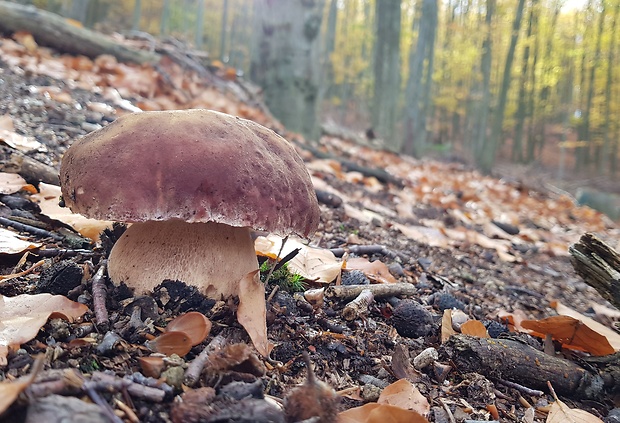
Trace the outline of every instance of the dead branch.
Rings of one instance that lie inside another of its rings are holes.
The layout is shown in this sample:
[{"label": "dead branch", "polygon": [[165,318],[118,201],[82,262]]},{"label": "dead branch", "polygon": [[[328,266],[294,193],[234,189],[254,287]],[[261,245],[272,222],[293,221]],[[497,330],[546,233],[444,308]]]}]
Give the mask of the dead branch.
[{"label": "dead branch", "polygon": [[397,296],[413,296],[417,291],[416,287],[412,284],[408,283],[392,283],[390,284],[353,285],[346,285],[330,286],[325,289],[325,297],[329,299],[350,300],[355,298],[365,289],[369,289],[375,298],[381,298]]},{"label": "dead branch", "polygon": [[571,255],[571,262],[576,272],[583,278],[586,283],[594,288],[607,300],[620,310],[620,255],[612,248],[606,244],[592,233],[586,233],[580,238],[579,242],[574,244],[569,247],[569,251]]}]

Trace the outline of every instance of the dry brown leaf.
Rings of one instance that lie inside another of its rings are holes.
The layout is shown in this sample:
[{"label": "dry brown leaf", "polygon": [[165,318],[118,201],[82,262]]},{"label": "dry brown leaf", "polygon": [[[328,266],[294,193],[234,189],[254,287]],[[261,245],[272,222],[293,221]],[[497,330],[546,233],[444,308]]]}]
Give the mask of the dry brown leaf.
[{"label": "dry brown leaf", "polygon": [[237,311],[237,321],[244,327],[251,339],[257,351],[264,356],[268,356],[274,345],[270,343],[267,336],[265,291],[264,284],[260,281],[259,274],[259,269],[248,273],[239,283],[239,305]]},{"label": "dry brown leaf", "polygon": [[436,247],[447,248],[451,245],[450,239],[444,235],[441,231],[435,228],[430,228],[422,226],[409,226],[398,224],[392,225],[407,237],[430,246]]},{"label": "dry brown leaf", "polygon": [[0,141],[17,150],[25,152],[34,150],[42,152],[48,151],[45,146],[31,137],[29,137],[19,134],[15,131],[12,119],[9,115],[0,116]]},{"label": "dry brown leaf", "polygon": [[18,192],[29,184],[19,175],[15,173],[8,173],[0,172],[0,194],[12,194]]},{"label": "dry brown leaf", "polygon": [[489,335],[485,326],[480,321],[476,320],[469,320],[461,325],[461,334],[469,335],[481,338],[489,338]]},{"label": "dry brown leaf", "polygon": [[378,260],[371,262],[368,259],[360,257],[351,258],[346,261],[345,267],[349,270],[361,270],[370,279],[379,283],[396,283],[397,281],[391,274],[386,264]]},{"label": "dry brown leaf", "polygon": [[[309,247],[294,238],[289,237],[284,245],[280,254],[280,258],[285,256],[297,249],[300,249],[296,256],[288,262],[288,268],[292,273],[296,273],[302,276],[306,279],[318,282],[327,283],[331,282],[339,276],[344,263],[338,260],[331,251],[324,249]],[[275,260],[282,246],[282,238],[275,235],[270,235],[267,237],[258,237],[255,242],[255,248],[258,255],[265,256]]]},{"label": "dry brown leaf", "polygon": [[450,309],[445,309],[443,315],[442,319],[441,332],[441,341],[442,343],[448,340],[452,335],[456,334],[456,332],[453,328],[452,321],[452,314]]},{"label": "dry brown leaf", "polygon": [[154,339],[148,342],[148,347],[153,351],[168,355],[176,354],[181,357],[185,356],[190,351],[192,346],[192,342],[189,336],[185,332],[173,331],[169,331],[160,335]]},{"label": "dry brown leaf", "polygon": [[139,357],[138,361],[142,370],[142,372],[145,376],[150,377],[157,379],[161,376],[161,372],[164,370],[165,366],[164,358],[161,356],[150,356],[146,357]]},{"label": "dry brown leaf", "polygon": [[546,420],[546,423],[603,423],[603,421],[591,414],[583,410],[569,408],[566,404],[561,401],[556,399],[551,406],[551,408]]},{"label": "dry brown leaf", "polygon": [[427,415],[430,411],[430,406],[428,401],[412,383],[405,379],[401,379],[389,385],[382,391],[378,400],[377,403],[382,404],[388,404],[409,410],[413,410],[422,415]]},{"label": "dry brown leaf", "polygon": [[178,332],[182,332],[188,335],[192,346],[200,344],[208,335],[211,329],[212,325],[209,319],[206,318],[202,313],[193,311],[195,312],[188,312],[181,315],[170,321],[166,327],[166,332],[176,331]]},{"label": "dry brown leaf", "polygon": [[0,254],[17,254],[22,253],[27,250],[34,249],[41,247],[43,245],[38,243],[22,240],[18,235],[11,231],[0,227]]},{"label": "dry brown leaf", "polygon": [[43,367],[45,361],[42,354],[39,354],[36,359],[32,367],[30,375],[20,377],[19,379],[11,381],[6,380],[0,383],[0,415],[6,411],[17,399],[20,394],[29,386],[33,383],[36,377]]},{"label": "dry brown leaf", "polygon": [[569,316],[552,316],[547,318],[539,320],[526,320],[521,323],[522,327],[531,331],[533,335],[543,338],[548,334],[558,341],[562,343],[564,348],[574,349],[588,352],[597,356],[602,356],[612,354],[616,351],[610,344],[607,338],[591,329],[579,320]]},{"label": "dry brown leaf", "polygon": [[111,227],[113,222],[86,218],[80,214],[72,213],[69,208],[61,208],[58,204],[61,193],[60,187],[44,183],[39,184],[40,193],[31,196],[31,198],[38,202],[41,209],[42,213],[51,218],[62,222],[72,227],[82,235],[96,241],[99,239],[99,234],[105,229]]},{"label": "dry brown leaf", "polygon": [[620,351],[620,334],[608,327],[568,307],[557,301],[553,301],[551,305],[560,315],[569,316],[579,320],[594,331],[606,337],[610,344],[616,351]]},{"label": "dry brown leaf", "polygon": [[89,309],[84,305],[70,300],[63,296],[44,293],[33,295],[24,294],[13,297],[0,296],[0,365],[6,365],[9,348],[17,346],[34,338],[40,329],[47,321],[51,314],[55,314],[70,321],[83,315]]},{"label": "dry brown leaf", "polygon": [[387,404],[369,403],[362,406],[350,409],[339,413],[337,422],[340,423],[428,423],[428,420],[414,410],[406,410],[402,408]]}]

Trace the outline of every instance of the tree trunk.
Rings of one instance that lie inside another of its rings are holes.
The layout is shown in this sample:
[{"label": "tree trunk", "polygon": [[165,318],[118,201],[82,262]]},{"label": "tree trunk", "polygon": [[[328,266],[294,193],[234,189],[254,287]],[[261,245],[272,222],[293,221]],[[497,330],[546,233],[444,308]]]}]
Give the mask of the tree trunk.
[{"label": "tree trunk", "polygon": [[141,4],[142,6],[141,0],[135,0],[134,5],[132,24],[132,30],[137,31],[140,29],[141,11]]},{"label": "tree trunk", "polygon": [[372,120],[375,131],[391,146],[395,147],[394,133],[398,101],[400,89],[400,38],[401,16],[401,0],[383,0],[376,2],[376,20],[376,35],[374,51],[374,87],[372,109]]},{"label": "tree trunk", "polygon": [[[335,47],[336,32],[338,8],[338,0],[331,0],[330,2],[327,20],[327,26],[324,39],[322,45],[321,74],[319,90],[319,94],[317,102],[319,108],[322,106],[325,98],[329,93],[333,83],[333,75],[334,77],[333,66],[331,56],[334,51]],[[321,120],[322,116],[319,115],[318,119]]]},{"label": "tree trunk", "polygon": [[607,61],[604,109],[604,136],[601,159],[596,165],[601,175],[607,170],[612,168],[611,162],[616,160],[616,157],[610,156],[611,150],[611,142],[610,131],[611,133],[612,88],[614,80],[613,70],[615,58],[617,21],[620,10],[620,3],[616,3],[613,14],[610,32],[610,41]]},{"label": "tree trunk", "polygon": [[[544,133],[544,124],[538,125],[538,118],[537,103],[535,99],[538,60],[539,52],[539,39],[537,36],[534,41],[532,64],[529,76],[529,84],[530,88],[529,92],[528,113],[531,117],[530,124],[528,130],[527,153],[527,159],[528,163],[534,161],[536,156],[536,148],[539,147],[539,154],[541,154],[544,143],[544,138],[542,133],[538,133],[537,128],[540,127]],[[538,21],[539,13],[539,3],[533,4],[533,18],[534,33],[539,31]]]},{"label": "tree trunk", "polygon": [[496,4],[495,0],[486,0],[486,12],[485,23],[486,33],[485,38],[482,44],[482,51],[480,68],[482,77],[480,84],[475,84],[470,95],[471,99],[471,144],[475,161],[481,163],[486,143],[488,118],[491,97],[490,88],[492,57],[492,31],[491,24]]},{"label": "tree trunk", "polygon": [[160,23],[160,35],[167,35],[169,31],[170,11],[170,0],[163,0],[162,13]]},{"label": "tree trunk", "polygon": [[203,45],[204,26],[205,4],[205,0],[198,0],[197,11],[196,24],[196,28],[194,36],[194,42],[195,46],[198,50],[202,49]]},{"label": "tree trunk", "polygon": [[226,40],[227,36],[228,20],[228,0],[223,0],[223,6],[221,27],[220,36],[220,58],[223,62],[227,61]]},{"label": "tree trunk", "polygon": [[265,101],[272,112],[289,130],[302,133],[308,139],[317,139],[319,134],[319,126],[317,122],[317,101],[319,81],[319,36],[323,12],[324,0],[309,1],[305,0],[256,0],[255,16],[258,32],[254,34],[257,45],[251,66],[251,78],[264,88]]},{"label": "tree trunk", "polygon": [[[432,63],[434,52],[434,42],[437,24],[437,0],[422,0],[419,24],[418,37],[415,49],[412,44],[409,56],[409,75],[406,90],[406,102],[404,136],[402,151],[407,154],[418,156],[424,153],[425,145],[424,127],[426,123],[423,106],[425,91],[424,82],[424,60],[427,59],[427,72],[432,72]],[[432,83],[427,78],[427,84]]]},{"label": "tree trunk", "polygon": [[491,132],[491,136],[486,138],[486,142],[478,164],[483,172],[490,172],[494,164],[498,147],[502,144],[502,132],[504,117],[511,77],[512,67],[525,3],[525,0],[519,0],[512,28],[512,33],[509,48],[507,53],[496,111]]}]

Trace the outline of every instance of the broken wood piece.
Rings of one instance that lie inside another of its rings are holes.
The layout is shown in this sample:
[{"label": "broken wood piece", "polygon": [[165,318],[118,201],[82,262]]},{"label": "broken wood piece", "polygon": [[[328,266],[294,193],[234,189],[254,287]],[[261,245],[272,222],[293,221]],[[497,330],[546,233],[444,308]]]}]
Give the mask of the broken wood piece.
[{"label": "broken wood piece", "polygon": [[105,35],[85,28],[70,24],[67,20],[56,14],[39,9],[33,6],[28,6],[0,0],[0,32],[7,33],[26,31],[32,34],[38,44],[54,48],[60,52],[86,56],[93,59],[102,54],[109,54],[116,57],[120,62],[132,62],[140,64],[159,62],[159,55],[151,52],[135,49],[125,46]]},{"label": "broken wood piece", "polygon": [[105,275],[107,267],[107,260],[102,260],[97,271],[92,279],[92,285],[93,305],[97,327],[101,332],[105,332],[108,330],[109,322],[109,317],[106,305],[107,291],[105,283]]},{"label": "broken wood piece", "polygon": [[586,233],[581,237],[579,241],[568,248],[571,255],[571,262],[576,272],[583,278],[586,283],[594,288],[607,300],[620,310],[620,255],[613,249],[592,233]]},{"label": "broken wood piece", "polygon": [[325,298],[332,299],[347,300],[351,300],[359,295],[365,289],[369,289],[375,298],[381,298],[397,296],[413,296],[417,291],[416,287],[412,284],[408,283],[392,283],[390,284],[353,285],[336,285],[327,287],[325,291]]},{"label": "broken wood piece", "polygon": [[372,302],[374,298],[371,290],[367,289],[363,289],[357,297],[347,304],[345,306],[342,312],[342,315],[345,320],[351,321],[355,319],[368,312],[368,307]]},{"label": "broken wood piece", "polygon": [[[54,168],[30,157],[17,150],[3,144],[0,148],[0,171],[10,173],[16,173],[23,177],[27,182],[37,186],[39,182],[43,182],[54,185],[59,185],[58,171]],[[2,2],[0,2],[0,21],[2,20],[1,14]],[[1,21],[0,23],[0,32],[2,28]]]},{"label": "broken wood piece", "polygon": [[185,372],[184,379],[184,384],[189,387],[192,387],[199,381],[202,370],[209,361],[209,356],[214,352],[224,347],[227,342],[227,338],[221,333],[212,339],[208,345],[203,350],[188,366]]},{"label": "broken wood piece", "polygon": [[600,375],[591,373],[573,362],[558,357],[550,356],[526,344],[514,340],[485,338],[478,338],[465,335],[453,335],[442,346],[440,351],[443,357],[452,361],[460,373],[475,372],[496,380],[508,380],[529,387],[542,390],[547,388],[547,381],[550,381],[558,392],[563,395],[574,398],[585,398],[592,399],[599,398],[605,387],[605,381]]}]

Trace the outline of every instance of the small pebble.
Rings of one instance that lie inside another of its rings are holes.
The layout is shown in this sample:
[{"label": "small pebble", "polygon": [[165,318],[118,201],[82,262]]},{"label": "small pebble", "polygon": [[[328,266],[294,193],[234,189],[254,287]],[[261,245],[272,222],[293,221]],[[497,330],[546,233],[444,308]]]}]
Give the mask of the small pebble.
[{"label": "small pebble", "polygon": [[422,370],[431,365],[436,361],[439,357],[437,350],[433,347],[429,347],[416,356],[413,360],[413,364],[414,368],[418,370]]},{"label": "small pebble", "polygon": [[361,391],[361,395],[362,399],[366,402],[375,402],[378,400],[381,393],[381,388],[378,387],[372,384],[367,384],[362,387]]}]

